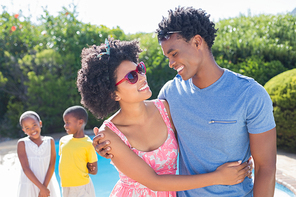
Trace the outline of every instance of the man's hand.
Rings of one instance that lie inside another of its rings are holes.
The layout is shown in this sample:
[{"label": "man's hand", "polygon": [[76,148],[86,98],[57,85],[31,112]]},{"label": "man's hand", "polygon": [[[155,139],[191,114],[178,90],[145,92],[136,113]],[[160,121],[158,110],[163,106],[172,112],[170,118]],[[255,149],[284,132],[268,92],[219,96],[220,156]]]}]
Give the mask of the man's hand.
[{"label": "man's hand", "polygon": [[[99,130],[96,126],[93,130],[96,136],[93,139],[93,145],[96,151],[99,155],[108,159],[110,159],[114,156],[113,155],[108,153],[110,150],[111,152],[111,148],[112,147],[108,146],[111,142],[109,140],[103,141],[104,135],[103,133],[99,133]],[[103,142],[100,142],[101,141]]]}]

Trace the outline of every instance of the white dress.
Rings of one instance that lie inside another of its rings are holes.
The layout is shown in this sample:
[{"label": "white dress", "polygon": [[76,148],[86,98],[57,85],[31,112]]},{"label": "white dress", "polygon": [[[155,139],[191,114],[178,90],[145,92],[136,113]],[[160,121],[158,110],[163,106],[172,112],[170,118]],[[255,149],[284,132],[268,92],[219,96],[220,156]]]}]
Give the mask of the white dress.
[{"label": "white dress", "polygon": [[[39,147],[27,137],[23,138],[25,145],[26,152],[30,168],[39,181],[43,183],[49,166],[51,155],[51,137],[47,137],[45,136],[42,143]],[[18,197],[38,197],[40,191],[38,187],[30,181],[21,168],[20,181],[18,187]],[[60,197],[60,189],[56,177],[55,173],[54,173],[47,187],[50,191],[50,197]]]}]

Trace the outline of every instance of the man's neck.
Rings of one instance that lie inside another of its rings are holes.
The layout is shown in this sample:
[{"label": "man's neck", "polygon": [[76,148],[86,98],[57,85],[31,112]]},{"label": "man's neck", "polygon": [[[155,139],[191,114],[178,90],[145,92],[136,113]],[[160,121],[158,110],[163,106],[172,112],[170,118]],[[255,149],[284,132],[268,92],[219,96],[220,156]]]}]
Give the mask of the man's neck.
[{"label": "man's neck", "polygon": [[201,89],[207,88],[208,87],[213,84],[223,75],[224,71],[220,66],[219,67],[215,61],[211,61],[206,65],[205,65],[203,69],[198,73],[194,76],[192,78],[192,83],[197,87]]}]

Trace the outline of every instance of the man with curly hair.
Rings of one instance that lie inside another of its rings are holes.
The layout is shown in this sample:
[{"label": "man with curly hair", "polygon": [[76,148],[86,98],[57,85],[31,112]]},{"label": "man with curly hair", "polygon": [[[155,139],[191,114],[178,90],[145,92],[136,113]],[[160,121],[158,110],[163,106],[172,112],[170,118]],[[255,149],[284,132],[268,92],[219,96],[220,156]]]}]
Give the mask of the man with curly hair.
[{"label": "man with curly hair", "polygon": [[203,10],[199,9],[179,7],[174,10],[170,10],[167,18],[163,18],[157,30],[158,38],[164,54],[169,60],[169,66],[178,72],[175,78],[166,83],[159,93],[159,98],[167,100],[171,113],[172,119],[177,131],[180,154],[179,160],[180,174],[186,175],[195,174],[201,174],[214,171],[222,163],[239,160],[246,161],[252,154],[255,166],[254,175],[254,181],[248,177],[241,183],[233,186],[217,185],[191,190],[178,192],[178,197],[207,196],[241,196],[272,197],[274,193],[276,165],[276,133],[272,102],[264,88],[253,79],[220,67],[215,61],[211,51],[216,35],[215,24],[209,20],[209,15]]}]

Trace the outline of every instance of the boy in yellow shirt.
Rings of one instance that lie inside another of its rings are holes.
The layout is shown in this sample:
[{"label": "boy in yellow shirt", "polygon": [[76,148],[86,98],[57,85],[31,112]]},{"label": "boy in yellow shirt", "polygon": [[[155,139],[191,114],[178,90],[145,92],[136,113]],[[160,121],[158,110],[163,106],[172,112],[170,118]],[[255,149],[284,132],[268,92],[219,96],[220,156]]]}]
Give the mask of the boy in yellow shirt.
[{"label": "boy in yellow shirt", "polygon": [[79,106],[72,106],[65,110],[63,117],[64,123],[64,127],[68,135],[64,136],[60,139],[59,146],[59,153],[60,157],[59,166],[59,172],[61,180],[62,191],[63,197],[95,197],[95,192],[94,187],[89,174],[95,175],[97,172],[97,157],[96,153],[92,144],[92,140],[88,136],[84,134],[84,129],[88,119],[88,115],[86,111],[83,107]]}]

